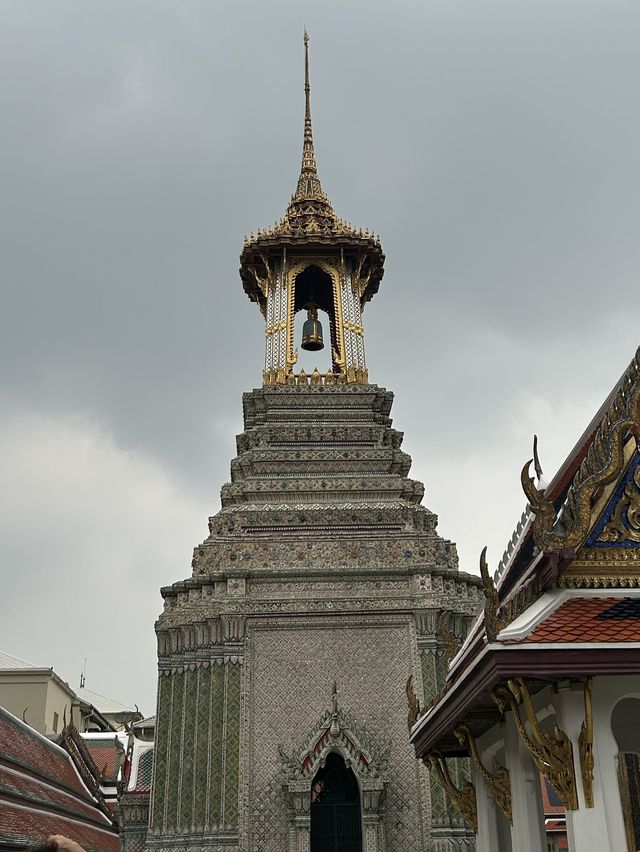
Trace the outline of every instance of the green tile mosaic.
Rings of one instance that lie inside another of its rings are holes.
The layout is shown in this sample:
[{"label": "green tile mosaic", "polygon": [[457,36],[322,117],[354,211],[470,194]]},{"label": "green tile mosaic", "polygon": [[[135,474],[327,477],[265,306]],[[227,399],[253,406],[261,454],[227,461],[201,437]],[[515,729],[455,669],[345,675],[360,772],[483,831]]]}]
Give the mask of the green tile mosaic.
[{"label": "green tile mosaic", "polygon": [[173,696],[171,712],[169,759],[168,773],[166,789],[166,816],[165,827],[176,828],[178,815],[178,784],[180,776],[181,754],[182,749],[183,697],[185,677],[184,673],[177,673],[173,676]]},{"label": "green tile mosaic", "polygon": [[190,828],[192,824],[193,798],[193,780],[195,725],[196,721],[197,681],[197,671],[188,671],[184,675],[185,679],[184,688],[185,692],[183,733],[182,740],[182,761],[178,824],[182,828]]},{"label": "green tile mosaic", "polygon": [[198,685],[196,717],[197,743],[194,764],[194,796],[193,823],[199,830],[204,827],[206,819],[206,788],[209,742],[209,729],[211,678],[211,670],[202,668],[199,671],[199,681]]},{"label": "green tile mosaic", "polygon": [[225,766],[224,803],[224,821],[226,827],[236,827],[238,819],[239,748],[240,742],[240,700],[241,666],[237,664],[227,663],[227,685],[225,711],[226,719]]},{"label": "green tile mosaic", "polygon": [[211,670],[210,717],[210,762],[209,781],[210,785],[209,796],[208,824],[210,828],[216,828],[220,825],[221,811],[221,795],[222,755],[222,738],[224,703],[224,670],[223,666],[214,665]]},{"label": "green tile mosaic", "polygon": [[163,824],[164,802],[166,787],[168,756],[167,752],[171,705],[171,678],[161,677],[159,681],[159,687],[156,729],[156,739],[154,763],[154,776],[152,808],[152,827],[161,828]]}]

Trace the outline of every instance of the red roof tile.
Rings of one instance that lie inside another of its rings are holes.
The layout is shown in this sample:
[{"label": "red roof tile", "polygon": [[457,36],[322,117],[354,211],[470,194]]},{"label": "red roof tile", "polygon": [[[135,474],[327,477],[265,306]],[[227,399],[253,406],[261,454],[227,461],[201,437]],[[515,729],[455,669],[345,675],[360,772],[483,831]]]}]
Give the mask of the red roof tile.
[{"label": "red roof tile", "polygon": [[[633,599],[629,598],[599,597],[577,597],[567,601],[539,625],[532,632],[524,641],[529,642],[561,643],[580,642],[640,642],[640,618],[615,617],[618,611],[625,612],[620,605]],[[618,608],[610,613],[613,607]]]},{"label": "red roof tile", "polygon": [[41,776],[50,778],[84,795],[86,791],[64,752],[41,736],[37,732],[25,725],[17,729],[12,719],[0,714],[0,759],[8,760],[36,773]]},{"label": "red roof tile", "polygon": [[84,816],[94,820],[98,818],[95,807],[80,800],[76,797],[39,780],[14,771],[0,764],[0,794],[23,799],[32,802],[36,805],[47,805],[64,810],[75,816]]},{"label": "red roof tile", "polygon": [[117,852],[119,844],[117,832],[83,783],[69,754],[5,710],[0,707],[0,846],[18,847],[42,841],[52,834],[60,834],[75,840],[88,852]]},{"label": "red roof tile", "polygon": [[548,816],[565,815],[565,808],[558,796],[544,776],[540,773],[540,784],[544,814]]},{"label": "red roof tile", "polygon": [[122,750],[115,736],[107,739],[99,740],[84,739],[84,742],[97,768],[105,781],[117,781],[122,759]]},{"label": "red roof tile", "polygon": [[43,811],[10,803],[0,800],[0,824],[2,828],[2,837],[5,842],[11,841],[15,844],[26,845],[41,841],[54,834],[61,834],[77,842],[87,852],[119,852],[119,837],[108,826],[103,829]]}]

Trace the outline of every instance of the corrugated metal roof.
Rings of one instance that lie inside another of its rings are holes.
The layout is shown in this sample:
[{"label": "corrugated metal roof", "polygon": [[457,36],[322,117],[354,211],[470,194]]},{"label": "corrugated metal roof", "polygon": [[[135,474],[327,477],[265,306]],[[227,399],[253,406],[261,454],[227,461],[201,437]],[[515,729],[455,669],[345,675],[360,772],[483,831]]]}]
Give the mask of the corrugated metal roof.
[{"label": "corrugated metal roof", "polygon": [[77,697],[96,708],[101,714],[113,714],[127,712],[136,712],[135,707],[130,707],[100,694],[87,689],[84,686],[76,690]]},{"label": "corrugated metal roof", "polygon": [[35,669],[44,668],[35,665],[22,659],[18,658],[0,650],[0,670],[5,669]]}]

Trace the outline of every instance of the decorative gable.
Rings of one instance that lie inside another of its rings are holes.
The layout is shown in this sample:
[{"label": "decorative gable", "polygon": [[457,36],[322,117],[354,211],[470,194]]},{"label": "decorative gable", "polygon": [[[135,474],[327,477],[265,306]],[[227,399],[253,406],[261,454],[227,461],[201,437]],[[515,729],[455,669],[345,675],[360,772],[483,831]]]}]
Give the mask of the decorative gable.
[{"label": "decorative gable", "polygon": [[599,548],[640,548],[640,453],[636,449],[624,474],[620,479],[602,513],[590,533],[586,543],[588,547]]},{"label": "decorative gable", "polygon": [[379,750],[371,743],[368,735],[345,711],[338,707],[336,684],[334,682],[331,709],[326,711],[310,732],[301,747],[289,756],[280,745],[279,750],[282,763],[284,785],[288,791],[291,808],[295,812],[308,812],[311,799],[311,784],[318,770],[324,766],[328,755],[332,752],[338,752],[357,777],[362,793],[364,813],[377,813],[382,802],[387,781],[387,761],[391,745],[387,744]]}]

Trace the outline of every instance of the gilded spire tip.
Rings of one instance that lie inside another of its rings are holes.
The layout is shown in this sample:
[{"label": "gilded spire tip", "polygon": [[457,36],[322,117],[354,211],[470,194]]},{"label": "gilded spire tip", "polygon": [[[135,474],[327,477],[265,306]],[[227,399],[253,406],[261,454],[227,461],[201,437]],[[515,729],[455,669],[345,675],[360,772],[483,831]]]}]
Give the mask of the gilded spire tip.
[{"label": "gilded spire tip", "polygon": [[301,170],[295,193],[292,197],[291,204],[305,203],[312,201],[326,206],[329,212],[334,216],[330,203],[322,190],[318,175],[313,138],[310,99],[309,46],[309,35],[305,26],[304,33],[304,81],[305,105],[303,146]]}]

